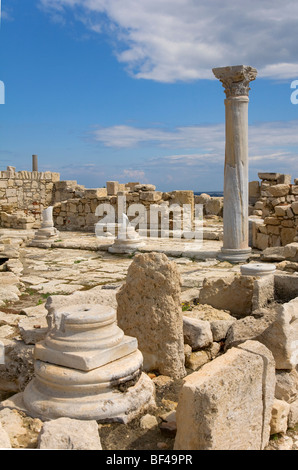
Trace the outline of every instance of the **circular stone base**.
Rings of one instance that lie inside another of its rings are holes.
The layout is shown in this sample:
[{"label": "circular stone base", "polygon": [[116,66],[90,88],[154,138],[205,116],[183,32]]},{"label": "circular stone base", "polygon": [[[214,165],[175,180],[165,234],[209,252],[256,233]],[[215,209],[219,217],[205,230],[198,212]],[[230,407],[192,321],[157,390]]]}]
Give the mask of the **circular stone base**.
[{"label": "circular stone base", "polygon": [[150,378],[141,372],[143,357],[139,349],[136,352],[98,368],[86,372],[44,362],[39,360],[35,361],[35,377],[26,387],[23,394],[23,401],[26,409],[31,416],[43,419],[55,419],[59,417],[66,417],[85,420],[93,419],[104,422],[128,422],[146,406],[150,404],[154,395],[154,386]]},{"label": "circular stone base", "polygon": [[141,240],[121,240],[117,240],[113,245],[108,248],[109,253],[118,253],[127,254],[132,253],[143,247],[146,244]]},{"label": "circular stone base", "polygon": [[24,409],[30,416],[44,420],[56,419],[60,417],[67,417],[82,420],[94,420],[105,423],[112,422],[118,422],[126,424],[150,406],[155,404],[154,397],[155,390],[153,382],[146,374],[142,373],[136,384],[128,388],[124,391],[120,391],[116,389],[99,394],[88,395],[83,393],[79,395],[64,398],[63,396],[56,397],[42,392],[36,386],[36,379],[33,379],[27,386],[22,398],[23,398]]},{"label": "circular stone base", "polygon": [[276,271],[276,267],[274,264],[266,263],[248,263],[250,264],[242,265],[240,269],[242,275],[253,276],[261,276],[261,277],[272,274]]},{"label": "circular stone base", "polygon": [[222,261],[227,261],[233,264],[241,263],[245,263],[250,256],[251,254],[251,248],[243,249],[228,249],[222,248],[220,253],[218,255],[218,259]]}]

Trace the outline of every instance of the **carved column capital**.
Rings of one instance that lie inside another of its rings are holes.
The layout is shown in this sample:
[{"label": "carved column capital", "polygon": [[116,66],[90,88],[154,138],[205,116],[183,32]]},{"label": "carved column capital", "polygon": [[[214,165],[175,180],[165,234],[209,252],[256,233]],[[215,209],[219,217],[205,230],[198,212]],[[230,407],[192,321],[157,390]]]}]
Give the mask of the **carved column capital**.
[{"label": "carved column capital", "polygon": [[248,98],[250,88],[249,83],[255,79],[257,75],[257,70],[251,66],[239,65],[237,66],[231,66],[216,68],[212,69],[213,72],[216,78],[220,80],[222,84],[225,89],[225,93],[227,98],[233,98],[241,96],[247,96]]}]

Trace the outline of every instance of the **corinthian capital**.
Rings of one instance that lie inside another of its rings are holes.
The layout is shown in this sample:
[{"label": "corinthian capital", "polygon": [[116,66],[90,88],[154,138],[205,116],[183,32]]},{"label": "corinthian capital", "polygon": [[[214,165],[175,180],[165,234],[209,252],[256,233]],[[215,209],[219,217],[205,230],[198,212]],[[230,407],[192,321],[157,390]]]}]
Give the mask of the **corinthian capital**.
[{"label": "corinthian capital", "polygon": [[226,97],[231,98],[239,96],[248,96],[250,88],[249,83],[255,79],[257,75],[257,70],[251,66],[240,65],[236,66],[230,66],[212,69],[213,72],[216,78],[220,80],[222,84],[225,89]]}]

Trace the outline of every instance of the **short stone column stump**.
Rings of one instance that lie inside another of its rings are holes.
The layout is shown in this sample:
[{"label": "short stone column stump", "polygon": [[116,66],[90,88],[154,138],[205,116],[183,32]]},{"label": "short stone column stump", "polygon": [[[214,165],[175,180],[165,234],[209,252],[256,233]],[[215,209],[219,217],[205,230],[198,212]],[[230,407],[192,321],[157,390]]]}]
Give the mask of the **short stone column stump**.
[{"label": "short stone column stump", "polygon": [[22,394],[18,394],[5,401],[4,406],[21,409],[31,416],[45,420],[63,417],[85,420],[96,420],[100,422],[128,422],[154,403],[154,386],[150,378],[142,372],[143,358],[135,338],[125,335],[116,322],[116,311],[111,307],[92,305],[78,305],[56,311],[54,316],[48,314],[49,331],[46,338],[35,346],[35,377],[27,386]]}]

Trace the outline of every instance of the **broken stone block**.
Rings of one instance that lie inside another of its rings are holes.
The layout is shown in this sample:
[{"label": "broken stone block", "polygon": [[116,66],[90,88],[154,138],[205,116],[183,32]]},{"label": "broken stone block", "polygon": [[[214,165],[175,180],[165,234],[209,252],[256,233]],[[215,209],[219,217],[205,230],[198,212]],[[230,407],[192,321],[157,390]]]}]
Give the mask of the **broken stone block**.
[{"label": "broken stone block", "polygon": [[279,400],[275,399],[273,404],[272,411],[272,416],[270,424],[270,434],[286,433],[288,425],[288,418],[290,410],[290,405],[286,402],[282,400]]},{"label": "broken stone block", "polygon": [[218,309],[228,310],[233,314],[240,317],[243,317],[250,314],[252,310],[252,303],[254,283],[254,278],[249,276],[232,275],[223,279],[205,279],[199,297],[199,302],[203,304],[208,304]]},{"label": "broken stone block", "polygon": [[285,260],[286,257],[285,252],[285,247],[267,247],[263,252],[261,255],[261,259],[265,261],[281,261]]},{"label": "broken stone block", "polygon": [[268,347],[271,351],[274,357],[276,364],[276,369],[293,369],[298,363],[298,297],[289,302],[276,307],[276,316],[274,321],[259,335],[257,339]]},{"label": "broken stone block", "polygon": [[202,349],[208,347],[212,343],[213,339],[209,321],[198,320],[194,318],[183,316],[183,326],[184,342],[192,347],[192,350]]},{"label": "broken stone block", "polygon": [[267,192],[272,196],[276,197],[280,197],[288,195],[290,191],[290,185],[286,184],[276,184],[278,185],[273,185],[267,188]]},{"label": "broken stone block", "polygon": [[39,317],[27,317],[21,318],[18,324],[18,328],[21,336],[25,344],[35,344],[40,341],[44,340],[48,330],[48,324],[45,316],[41,316]]},{"label": "broken stone block", "polygon": [[89,421],[77,420],[63,417],[44,423],[38,438],[38,449],[67,450],[102,450],[101,442],[98,431],[98,425],[95,420]]},{"label": "broken stone block", "polygon": [[231,320],[217,320],[210,322],[210,325],[214,341],[217,342],[224,340],[226,337],[230,327],[236,320],[237,319],[233,319]]},{"label": "broken stone block", "polygon": [[290,409],[288,419],[288,428],[293,428],[297,425],[298,421],[298,399],[294,400],[296,401],[290,403]]},{"label": "broken stone block", "polygon": [[265,346],[253,341],[248,341],[243,344],[241,348],[234,348],[204,366],[198,371],[186,377],[180,393],[176,415],[177,421],[177,432],[174,446],[174,450],[261,450],[269,443],[269,426],[274,395],[275,376],[274,361],[271,353]]},{"label": "broken stone block", "polygon": [[137,338],[139,347],[144,357],[144,370],[158,370],[161,374],[178,378],[186,375],[184,364],[183,322],[181,304],[180,277],[176,263],[170,260],[163,253],[136,254],[128,270],[126,282],[117,294],[118,307],[117,312],[118,325],[127,334]]},{"label": "broken stone block", "polygon": [[274,322],[276,315],[274,312],[266,311],[265,309],[258,313],[263,314],[260,319],[253,316],[248,316],[242,319],[238,320],[231,325],[227,333],[225,344],[225,350],[226,350],[232,347],[235,347],[244,342],[248,340],[257,340],[260,334],[262,333]]},{"label": "broken stone block", "polygon": [[276,378],[275,399],[283,400],[290,403],[298,399],[298,373],[296,369],[292,369],[291,371],[279,370],[276,371]]}]

